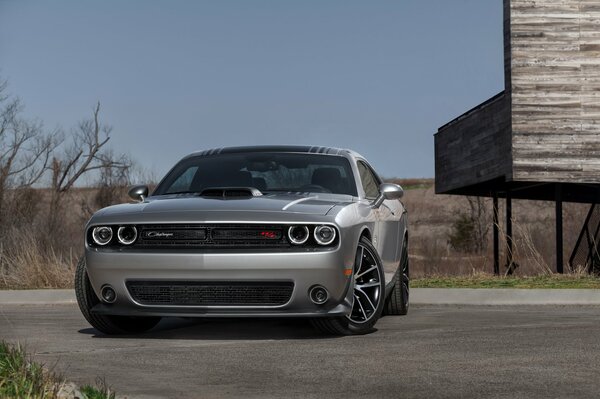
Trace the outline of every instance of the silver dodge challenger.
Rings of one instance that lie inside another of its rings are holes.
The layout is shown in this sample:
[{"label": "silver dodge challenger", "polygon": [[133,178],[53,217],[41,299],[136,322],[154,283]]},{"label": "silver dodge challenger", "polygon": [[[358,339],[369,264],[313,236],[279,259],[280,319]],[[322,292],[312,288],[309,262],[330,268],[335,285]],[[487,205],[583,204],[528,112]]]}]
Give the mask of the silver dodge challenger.
[{"label": "silver dodge challenger", "polygon": [[280,146],[216,148],[190,154],[173,167],[149,196],[147,186],[133,186],[128,194],[139,202],[106,207],[93,214],[85,229],[85,253],[77,266],[75,288],[79,307],[89,323],[104,334],[135,334],[151,329],[164,317],[300,317],[309,319],[316,328],[328,334],[347,335],[369,333],[382,314],[405,315],[409,304],[409,277],[407,212],[400,200],[404,192],[398,184],[383,183],[364,157],[353,151],[326,147]]}]

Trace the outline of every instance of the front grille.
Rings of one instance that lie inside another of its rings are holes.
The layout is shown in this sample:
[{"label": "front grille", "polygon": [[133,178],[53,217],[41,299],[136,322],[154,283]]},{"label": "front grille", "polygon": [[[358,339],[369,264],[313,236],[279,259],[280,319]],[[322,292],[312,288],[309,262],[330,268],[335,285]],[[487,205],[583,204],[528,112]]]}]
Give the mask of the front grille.
[{"label": "front grille", "polygon": [[220,228],[218,229],[212,229],[212,237],[214,241],[229,240],[265,240],[263,241],[281,240],[282,236],[282,232],[281,228],[269,229],[233,229],[229,228],[225,229]]},{"label": "front grille", "polygon": [[138,227],[140,231],[139,238],[133,246],[139,248],[155,249],[168,248],[189,248],[194,249],[199,248],[203,249],[222,248],[285,248],[291,246],[281,225],[218,224],[186,225],[179,224],[174,225],[142,225]]},{"label": "front grille", "polygon": [[179,228],[161,228],[154,229],[150,228],[143,228],[141,236],[142,239],[150,242],[167,241],[196,241],[205,240],[207,237],[207,230],[202,228],[191,228],[186,230]]},{"label": "front grille", "polygon": [[200,282],[178,281],[128,281],[126,284],[130,294],[135,301],[144,305],[200,306],[274,306],[283,305],[290,300],[294,286],[293,282]]}]

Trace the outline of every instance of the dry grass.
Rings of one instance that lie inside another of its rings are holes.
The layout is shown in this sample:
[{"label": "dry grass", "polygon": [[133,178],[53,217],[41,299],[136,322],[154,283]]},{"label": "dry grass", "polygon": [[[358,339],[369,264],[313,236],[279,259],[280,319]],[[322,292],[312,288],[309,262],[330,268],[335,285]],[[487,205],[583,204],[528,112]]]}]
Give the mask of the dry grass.
[{"label": "dry grass", "polygon": [[404,190],[422,189],[426,189],[434,187],[434,179],[428,178],[411,178],[409,179],[395,178],[384,179],[387,182],[393,183],[401,185]]},{"label": "dry grass", "polygon": [[495,276],[488,273],[472,273],[474,274],[463,276],[446,276],[440,275],[417,279],[411,281],[411,288],[511,288],[534,289],[600,289],[600,279],[585,273],[577,273],[561,275],[555,274],[551,275],[545,274],[534,276],[527,276],[519,277],[515,276],[501,277]]},{"label": "dry grass", "polygon": [[[92,188],[76,188],[63,197],[58,216],[60,223],[56,231],[48,231],[48,224],[51,195],[49,189],[28,189],[25,196],[17,190],[12,192],[8,202],[13,206],[3,214],[2,227],[0,231],[0,289],[59,288],[72,288],[76,263],[83,252],[84,226],[93,212],[103,206],[128,201],[126,188],[119,189],[111,188],[110,192],[104,189]],[[22,213],[19,209],[28,210]]]},{"label": "dry grass", "polygon": [[[424,189],[407,190],[403,201],[409,212],[410,249],[411,273],[414,278],[437,275],[453,276],[470,275],[476,272],[493,272],[492,235],[491,227],[487,236],[488,248],[481,254],[458,252],[449,245],[449,235],[452,230],[452,225],[460,213],[468,209],[467,197],[447,195],[435,195],[434,187]],[[555,272],[554,219],[554,202],[513,200],[514,259],[519,265],[515,273],[520,276],[530,276]],[[567,262],[588,211],[590,205],[566,203],[563,205],[564,215],[564,263],[567,272]],[[505,266],[507,257],[506,244],[501,233],[500,246],[501,272],[506,270]],[[504,230],[504,201],[500,199],[500,231]],[[491,200],[486,200],[490,217],[488,224],[492,225]]]},{"label": "dry grass", "polygon": [[[543,257],[534,241],[533,234],[530,226],[519,224],[514,224],[514,230],[520,242],[517,243],[520,245],[515,245],[513,256],[517,259],[526,259],[532,268],[540,274],[547,275],[554,274],[551,268],[544,257]],[[504,232],[500,229],[501,235]]]},{"label": "dry grass", "polygon": [[43,248],[42,243],[31,231],[20,231],[15,238],[19,243],[16,249],[14,245],[10,251],[0,250],[0,288],[20,289],[41,288],[69,288],[73,286],[73,281],[76,259],[72,256],[72,252],[65,254],[58,253],[53,247]]}]

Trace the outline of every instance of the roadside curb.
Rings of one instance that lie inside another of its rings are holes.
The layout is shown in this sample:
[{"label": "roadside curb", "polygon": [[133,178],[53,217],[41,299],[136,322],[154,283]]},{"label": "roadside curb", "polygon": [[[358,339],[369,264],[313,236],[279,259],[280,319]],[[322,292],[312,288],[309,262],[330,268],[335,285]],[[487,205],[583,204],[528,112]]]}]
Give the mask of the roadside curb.
[{"label": "roadside curb", "polygon": [[471,288],[416,288],[411,290],[411,304],[443,305],[600,305],[600,290],[592,289],[509,289]]},{"label": "roadside curb", "polygon": [[39,289],[35,290],[0,290],[0,304],[21,304],[25,305],[30,304],[34,305],[55,304],[63,304],[76,303],[75,293],[73,289]]},{"label": "roadside curb", "polygon": [[[479,289],[465,288],[412,288],[411,292],[411,304],[418,305],[596,305],[600,306],[600,290],[592,289],[495,289],[483,288]],[[19,304],[25,305],[64,304],[76,303],[75,293],[73,289],[41,289],[39,290],[0,290],[0,305]]]}]

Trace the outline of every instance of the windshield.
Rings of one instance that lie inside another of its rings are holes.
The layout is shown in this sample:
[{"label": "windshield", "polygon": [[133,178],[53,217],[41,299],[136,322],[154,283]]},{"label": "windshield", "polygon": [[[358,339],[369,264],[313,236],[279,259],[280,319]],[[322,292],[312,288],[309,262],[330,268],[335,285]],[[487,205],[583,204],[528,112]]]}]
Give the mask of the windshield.
[{"label": "windshield", "polygon": [[297,153],[239,153],[237,154],[223,154],[215,156],[201,156],[186,158],[174,167],[158,186],[152,195],[161,195],[185,193],[199,193],[206,188],[227,187],[253,187],[263,192],[279,191],[290,192],[318,192],[344,194],[356,196],[357,192],[349,161],[345,157],[328,155]]}]

